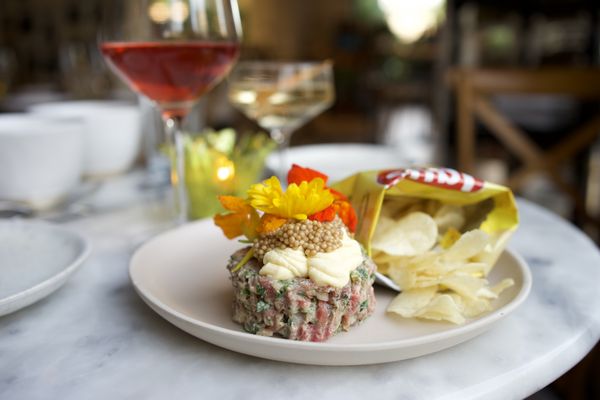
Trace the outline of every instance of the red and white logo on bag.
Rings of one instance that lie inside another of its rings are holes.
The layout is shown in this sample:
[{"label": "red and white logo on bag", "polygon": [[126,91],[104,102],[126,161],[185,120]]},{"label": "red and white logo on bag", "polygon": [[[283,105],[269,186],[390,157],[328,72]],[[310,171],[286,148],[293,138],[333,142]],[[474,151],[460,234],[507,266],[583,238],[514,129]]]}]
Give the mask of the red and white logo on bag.
[{"label": "red and white logo on bag", "polygon": [[411,180],[416,182],[423,183],[442,188],[447,189],[459,190],[463,192],[475,192],[481,189],[485,185],[483,181],[470,175],[448,168],[424,168],[420,169],[401,169],[381,171],[376,178],[378,183],[389,187],[394,185],[403,179]]}]

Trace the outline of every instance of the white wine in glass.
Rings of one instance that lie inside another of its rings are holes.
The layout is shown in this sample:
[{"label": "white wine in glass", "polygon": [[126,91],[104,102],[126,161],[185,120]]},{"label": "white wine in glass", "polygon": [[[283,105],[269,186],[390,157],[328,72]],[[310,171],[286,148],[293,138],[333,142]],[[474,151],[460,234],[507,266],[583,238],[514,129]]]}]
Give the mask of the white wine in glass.
[{"label": "white wine in glass", "polygon": [[278,143],[280,162],[278,174],[282,178],[287,168],[285,154],[293,132],[332,105],[335,98],[331,62],[310,63],[240,62],[229,78],[229,98],[231,103],[248,117],[270,132],[271,137]]}]

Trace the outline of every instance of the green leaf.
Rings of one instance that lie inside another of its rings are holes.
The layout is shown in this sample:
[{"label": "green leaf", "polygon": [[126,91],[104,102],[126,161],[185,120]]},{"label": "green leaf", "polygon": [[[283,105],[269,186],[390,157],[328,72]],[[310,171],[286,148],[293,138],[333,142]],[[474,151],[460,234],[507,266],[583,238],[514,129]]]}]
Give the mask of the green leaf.
[{"label": "green leaf", "polygon": [[369,273],[366,268],[362,267],[360,267],[351,272],[351,279],[354,283],[355,282],[359,280],[367,280],[369,277]]},{"label": "green leaf", "polygon": [[240,261],[231,271],[231,272],[235,272],[239,270],[243,265],[247,263],[254,254],[254,250],[255,249],[251,248]]},{"label": "green leaf", "polygon": [[281,298],[285,295],[288,290],[289,286],[291,285],[291,281],[289,280],[285,280],[281,281],[281,286],[279,289],[277,293],[277,298]]},{"label": "green leaf", "polygon": [[243,326],[246,331],[250,333],[255,334],[260,330],[260,328],[257,324],[253,322],[254,323],[248,324]]},{"label": "green leaf", "polygon": [[261,300],[257,302],[256,309],[257,312],[263,312],[269,309],[270,309],[271,305]]},{"label": "green leaf", "polygon": [[264,298],[265,290],[265,288],[261,285],[257,285],[256,288],[256,293],[262,298]]},{"label": "green leaf", "polygon": [[229,128],[216,132],[210,132],[205,133],[206,140],[210,146],[212,148],[222,153],[227,154],[231,154],[235,146],[236,134],[235,130]]},{"label": "green leaf", "polygon": [[361,312],[366,310],[368,307],[368,300],[363,301],[360,305],[360,310]]}]

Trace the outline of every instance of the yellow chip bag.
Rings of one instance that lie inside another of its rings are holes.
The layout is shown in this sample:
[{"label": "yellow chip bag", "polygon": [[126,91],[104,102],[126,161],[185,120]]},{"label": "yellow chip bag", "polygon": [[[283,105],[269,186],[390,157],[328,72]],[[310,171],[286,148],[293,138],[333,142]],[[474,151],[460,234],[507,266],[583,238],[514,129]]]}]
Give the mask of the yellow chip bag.
[{"label": "yellow chip bag", "polygon": [[[332,187],[348,196],[358,214],[359,220],[355,236],[371,255],[371,242],[380,217],[405,210],[426,212],[431,210],[431,204],[427,200],[439,201],[441,205],[432,215],[439,228],[452,228],[462,231],[478,228],[494,238],[494,248],[490,253],[486,261],[493,263],[504,248],[508,239],[518,226],[518,212],[512,192],[506,187],[480,180],[470,175],[448,168],[409,168],[393,170],[363,172],[351,176],[337,183]],[[463,225],[461,230],[456,225]]]},{"label": "yellow chip bag", "polygon": [[459,324],[492,308],[491,302],[503,290],[514,283],[509,279],[491,289],[486,277],[502,252],[509,238],[518,226],[518,214],[513,194],[508,188],[481,180],[449,168],[411,168],[382,171],[372,171],[356,174],[334,185],[334,188],[348,196],[358,214],[358,224],[355,235],[376,263],[380,272],[389,276],[403,291],[388,307],[388,311],[409,318],[421,318],[447,321]]}]

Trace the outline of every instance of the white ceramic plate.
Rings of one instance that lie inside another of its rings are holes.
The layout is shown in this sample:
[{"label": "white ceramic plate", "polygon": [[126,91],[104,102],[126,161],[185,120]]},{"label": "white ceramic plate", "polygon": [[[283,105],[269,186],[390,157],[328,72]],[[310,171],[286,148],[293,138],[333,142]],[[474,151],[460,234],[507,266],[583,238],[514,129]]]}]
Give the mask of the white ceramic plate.
[{"label": "white ceramic plate", "polygon": [[0,221],[0,316],[5,315],[25,307],[47,296],[62,286],[84,261],[89,256],[91,249],[89,242],[79,235],[65,228],[41,222],[17,220]]},{"label": "white ceramic plate", "polygon": [[[287,169],[294,163],[304,166],[309,166],[328,175],[331,181],[336,181],[361,171],[378,169],[383,170],[409,166],[411,162],[405,159],[397,149],[381,145],[336,143],[338,144],[326,144],[292,147],[286,153]],[[267,158],[266,165],[272,171],[277,171],[279,167],[279,158],[275,152]]]},{"label": "white ceramic plate", "polygon": [[299,363],[323,365],[352,365],[382,363],[411,358],[441,350],[473,338],[516,309],[527,298],[531,285],[531,275],[523,259],[509,251],[504,252],[490,276],[490,282],[495,283],[506,277],[515,279],[515,286],[507,289],[495,303],[495,311],[458,327],[448,323],[411,320],[384,314],[386,306],[395,293],[380,287],[376,288],[377,305],[375,313],[362,324],[323,343],[311,343],[259,336],[247,333],[231,320],[232,289],[225,266],[231,253],[241,245],[226,239],[210,220],[202,220],[167,232],[149,241],[136,251],[130,263],[130,277],[137,292],[148,305],[168,321],[187,332],[210,343],[238,352],[269,359]]}]

